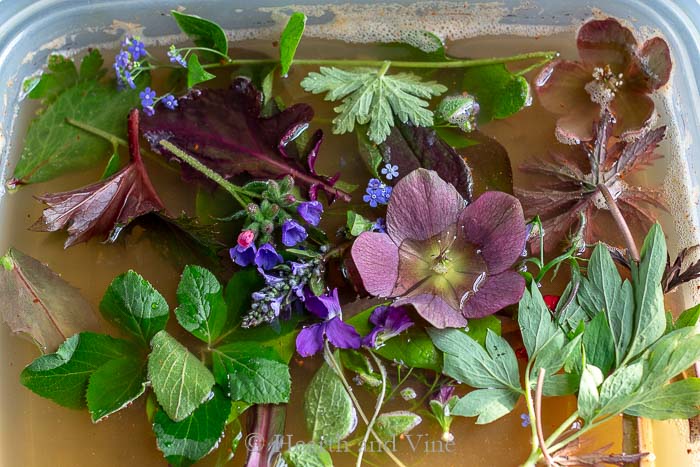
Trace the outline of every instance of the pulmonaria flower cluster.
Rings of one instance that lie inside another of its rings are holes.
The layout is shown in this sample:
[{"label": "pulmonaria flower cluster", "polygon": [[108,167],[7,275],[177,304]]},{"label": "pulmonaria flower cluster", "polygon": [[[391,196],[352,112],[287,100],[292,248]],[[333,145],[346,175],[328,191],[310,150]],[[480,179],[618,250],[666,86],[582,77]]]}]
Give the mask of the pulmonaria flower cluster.
[{"label": "pulmonaria flower cluster", "polygon": [[520,257],[525,245],[527,232],[521,205],[515,197],[501,192],[485,192],[469,206],[452,185],[442,180],[436,172],[418,168],[400,180],[394,188],[387,210],[387,233],[364,232],[353,243],[351,254],[365,288],[370,294],[380,297],[395,297],[394,306],[412,305],[423,318],[438,328],[467,326],[467,318],[478,318],[492,314],[509,305],[519,301],[524,291],[525,281],[512,267]]},{"label": "pulmonaria flower cluster", "polygon": [[561,116],[557,122],[557,137],[563,142],[574,144],[593,139],[593,121],[597,120],[603,108],[608,108],[619,124],[617,130],[621,136],[638,134],[651,123],[655,105],[649,95],[668,82],[672,66],[669,48],[665,41],[659,37],[654,37],[639,45],[631,31],[612,18],[602,20],[595,20],[585,23],[579,31],[576,41],[581,61],[555,60],[542,69],[535,82],[535,89],[541,104],[548,110]]},{"label": "pulmonaria flower cluster", "polygon": [[245,240],[238,242],[237,246],[230,249],[229,252],[231,259],[238,265],[244,267],[254,264],[263,270],[269,270],[283,262],[283,258],[276,250],[273,245],[267,243],[257,248],[253,242],[249,243],[245,247]]},{"label": "pulmonaria flower cluster", "polygon": [[366,193],[363,197],[363,201],[367,203],[374,208],[380,205],[384,205],[388,204],[392,191],[392,187],[387,185],[380,180],[375,178],[369,180],[366,190]]}]

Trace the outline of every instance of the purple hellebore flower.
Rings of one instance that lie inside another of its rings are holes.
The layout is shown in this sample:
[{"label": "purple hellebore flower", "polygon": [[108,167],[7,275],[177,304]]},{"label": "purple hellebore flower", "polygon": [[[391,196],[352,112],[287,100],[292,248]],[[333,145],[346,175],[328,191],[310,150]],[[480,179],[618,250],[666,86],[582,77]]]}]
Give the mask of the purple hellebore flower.
[{"label": "purple hellebore flower", "polygon": [[412,305],[420,315],[437,328],[467,326],[467,318],[484,317],[520,300],[525,288],[524,278],[512,268],[519,259],[525,245],[526,229],[521,205],[515,197],[501,192],[486,192],[465,208],[465,201],[452,185],[442,180],[436,172],[418,168],[400,180],[394,188],[386,211],[387,233],[363,232],[352,245],[352,257],[366,290],[373,296],[398,298],[393,306]]},{"label": "purple hellebore flower", "polygon": [[368,321],[375,326],[371,332],[363,338],[362,344],[367,347],[378,348],[382,346],[385,341],[400,334],[402,332],[410,327],[414,324],[404,307],[380,306],[373,310]]},{"label": "purple hellebore flower", "polygon": [[305,240],[308,236],[306,230],[299,223],[292,219],[287,219],[282,226],[282,242],[285,246],[292,247]]},{"label": "purple hellebore flower", "polygon": [[245,267],[253,263],[256,257],[256,248],[254,244],[250,244],[248,247],[244,248],[239,245],[229,250],[230,256],[234,263],[240,266]]},{"label": "purple hellebore flower", "polygon": [[254,263],[260,268],[264,270],[268,270],[279,264],[283,262],[282,255],[278,254],[274,247],[269,243],[265,243],[264,245],[260,246],[255,254]]},{"label": "purple hellebore flower", "polygon": [[299,333],[296,340],[296,348],[298,353],[304,357],[312,356],[322,350],[325,338],[336,347],[358,349],[361,344],[361,338],[354,327],[342,321],[340,304],[338,298],[338,292],[336,288],[330,293],[319,296],[315,296],[310,290],[305,289],[305,305],[308,311],[324,321],[303,328]]},{"label": "purple hellebore flower", "polygon": [[318,201],[310,201],[308,202],[303,202],[298,205],[297,211],[304,221],[313,226],[318,226],[320,220],[323,213],[323,205]]}]

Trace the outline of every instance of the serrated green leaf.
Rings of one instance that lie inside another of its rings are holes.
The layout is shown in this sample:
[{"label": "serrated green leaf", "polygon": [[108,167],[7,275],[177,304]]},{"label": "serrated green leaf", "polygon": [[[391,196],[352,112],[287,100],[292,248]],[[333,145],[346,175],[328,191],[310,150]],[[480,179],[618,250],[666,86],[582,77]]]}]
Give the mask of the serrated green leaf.
[{"label": "serrated green leaf", "polygon": [[586,362],[598,368],[603,374],[607,375],[613,367],[615,363],[615,348],[614,337],[610,329],[605,313],[598,313],[588,324],[585,328],[583,336],[583,344],[586,357]]},{"label": "serrated green leaf", "polygon": [[148,375],[158,402],[173,421],[179,422],[186,418],[210,396],[211,390],[215,382],[213,376],[204,364],[193,355],[181,344],[165,331],[160,331],[153,338],[151,342],[152,350],[148,358]]},{"label": "serrated green leaf", "polygon": [[98,422],[110,415],[126,407],[143,394],[147,385],[146,362],[144,356],[136,355],[115,359],[106,363],[96,370],[90,378],[86,394],[87,406],[93,422]]},{"label": "serrated green leaf", "polygon": [[214,387],[213,396],[196,409],[191,415],[179,422],[173,422],[163,410],[158,410],[155,415],[153,423],[153,431],[156,437],[157,446],[171,466],[177,467],[188,466],[198,461],[216,448],[223,437],[225,427],[231,410],[232,402],[218,388]]},{"label": "serrated green leaf", "polygon": [[304,401],[304,413],[306,425],[313,441],[328,446],[339,442],[351,433],[356,423],[355,410],[351,399],[339,378],[331,367],[325,363],[315,374],[306,391]]},{"label": "serrated green leaf", "polygon": [[189,57],[187,63],[187,84],[188,88],[192,88],[196,85],[200,83],[208,81],[215,78],[216,76],[206,71],[202,66],[199,61],[197,54],[192,53]]},{"label": "serrated green leaf", "polygon": [[452,411],[453,415],[469,417],[477,417],[476,424],[488,424],[506,415],[512,411],[520,397],[520,393],[516,392],[511,389],[479,389],[470,392],[459,400]]},{"label": "serrated green leaf", "polygon": [[299,12],[295,12],[290,17],[281,35],[279,47],[280,49],[280,74],[286,77],[291,66],[298,46],[304,32],[306,21],[306,15]]},{"label": "serrated green leaf", "polygon": [[90,49],[81,61],[79,72],[79,78],[82,80],[86,80],[99,78],[104,72],[102,69],[104,63],[104,59],[98,49]]},{"label": "serrated green leaf", "polygon": [[184,268],[177,291],[178,306],[175,310],[175,314],[180,325],[199,339],[210,344],[220,336],[228,319],[228,310],[224,299],[222,286],[214,275],[205,268],[190,265]]},{"label": "serrated green leaf", "polygon": [[674,329],[680,329],[684,327],[689,327],[696,326],[700,317],[700,303],[682,312],[674,324]]},{"label": "serrated green leaf", "polygon": [[435,81],[421,82],[419,77],[410,73],[400,73],[393,75],[388,75],[382,70],[359,68],[347,71],[336,68],[321,67],[319,72],[312,72],[302,80],[301,85],[307,91],[316,94],[326,92],[325,99],[331,101],[342,100],[342,104],[334,109],[339,115],[333,120],[335,134],[341,134],[353,131],[356,124],[368,124],[368,138],[379,145],[386,139],[395,123],[395,118],[404,123],[411,123],[418,126],[433,126],[433,112],[427,109],[428,103],[425,99],[440,95],[448,89]]},{"label": "serrated green leaf", "polygon": [[104,318],[136,338],[147,346],[155,334],[164,329],[169,317],[169,308],[167,303],[160,293],[146,280],[136,272],[130,270],[114,279],[108,288],[100,304],[100,310]]},{"label": "serrated green leaf", "polygon": [[409,411],[394,411],[380,414],[377,418],[374,426],[374,430],[382,441],[387,442],[412,430],[422,422],[422,418],[418,415]]},{"label": "serrated green leaf", "polygon": [[55,353],[41,356],[35,360],[23,370],[20,376],[20,380],[23,385],[40,396],[50,399],[60,405],[71,408],[83,408],[86,404],[85,395],[90,377],[101,367],[110,361],[133,355],[134,347],[129,341],[118,339],[105,335],[88,332],[83,332],[67,339],[58,349]]},{"label": "serrated green leaf", "polygon": [[592,421],[599,403],[599,395],[598,388],[603,382],[604,378],[603,374],[599,368],[593,365],[587,364],[584,369],[581,376],[579,391],[577,400],[579,413],[582,419],[588,423]]},{"label": "serrated green leaf", "polygon": [[641,400],[625,410],[625,414],[657,420],[682,419],[688,419],[700,414],[700,378],[691,377],[680,381],[665,385],[642,395]]},{"label": "serrated green leaf", "polygon": [[475,96],[480,107],[479,116],[479,121],[483,123],[496,119],[506,118],[514,114],[530,103],[530,85],[524,77],[511,73],[504,64],[494,64],[477,67],[466,68],[464,72],[463,90]]},{"label": "serrated green leaf", "polygon": [[71,59],[59,54],[51,54],[48,59],[47,68],[49,72],[43,73],[38,81],[32,88],[27,97],[34,99],[43,99],[45,103],[49,103],[55,100],[58,95],[78,82],[79,78],[78,71],[74,63]]},{"label": "serrated green leaf", "polygon": [[288,402],[291,390],[291,379],[288,366],[282,362],[280,357],[273,349],[265,347],[254,347],[247,343],[232,342],[214,349],[212,354],[214,375],[218,384],[227,389],[228,395],[231,399],[253,404],[284,403]]},{"label": "serrated green leaf", "polygon": [[518,321],[522,336],[524,345],[528,355],[534,356],[559,330],[556,324],[553,320],[552,316],[543,299],[537,285],[533,284],[529,289],[526,289],[518,307]]},{"label": "serrated green leaf", "polygon": [[197,46],[204,47],[216,50],[225,56],[228,52],[228,42],[225,32],[219,25],[214,22],[195,15],[191,15],[172,10],[171,13],[181,30],[190,37]]},{"label": "serrated green leaf", "polygon": [[289,467],[332,467],[333,463],[330,453],[316,443],[299,443],[291,447],[282,454],[284,460]]}]

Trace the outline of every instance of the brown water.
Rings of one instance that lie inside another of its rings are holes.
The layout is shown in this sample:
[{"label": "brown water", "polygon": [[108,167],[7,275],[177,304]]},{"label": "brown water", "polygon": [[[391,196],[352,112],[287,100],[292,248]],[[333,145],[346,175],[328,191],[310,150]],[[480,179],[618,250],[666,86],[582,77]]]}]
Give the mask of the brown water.
[{"label": "brown water", "polygon": [[[20,385],[18,376],[24,366],[39,355],[37,349],[27,341],[11,335],[4,325],[0,329],[0,423],[1,431],[0,464],[8,466],[77,466],[168,465],[155,446],[155,440],[145,414],[143,397],[132,406],[97,424],[91,423],[88,412],[65,409],[35,395]],[[62,177],[50,183],[26,187],[4,198],[5,211],[0,229],[0,251],[12,245],[43,261],[81,291],[96,307],[107,286],[115,276],[129,269],[136,270],[152,283],[173,306],[179,270],[154,250],[148,240],[128,238],[113,245],[104,245],[95,240],[63,251],[64,234],[33,233],[26,229],[40,216],[41,206],[32,196],[46,192],[71,189],[94,181],[102,171],[102,167],[92,172]],[[427,418],[411,434],[411,438],[398,441],[396,454],[407,465],[469,465],[514,466],[526,459],[530,449],[530,429],[520,427],[520,414],[527,412],[522,401],[511,414],[489,425],[476,426],[471,419],[458,419],[453,423],[454,445],[441,444],[438,426]],[[506,120],[490,123],[482,129],[508,149],[514,167],[527,158],[543,154],[554,145],[554,118],[535,104]],[[464,40],[449,44],[449,54],[461,57],[502,56],[536,50],[557,49],[565,56],[575,56],[572,33],[545,38],[499,37]],[[332,136],[328,124],[318,124],[328,134],[321,153],[321,169],[329,174],[341,168],[344,180],[364,183],[368,176],[357,154],[354,135]],[[294,442],[308,440],[301,413],[304,390],[318,363],[318,358],[314,361],[292,361],[293,381],[292,400],[288,409],[286,431]],[[179,182],[178,176],[148,162],[149,171],[159,193],[171,212],[193,211],[194,189]],[[347,45],[341,42],[305,40],[297,55],[301,57],[328,58],[346,57],[374,58],[387,49],[369,46]],[[300,92],[299,82],[311,68],[295,67],[286,80],[276,80],[276,90],[287,104],[306,102],[312,105],[322,122],[333,118],[332,108],[319,97]],[[573,398],[551,398],[545,403],[544,432],[549,433],[575,409]],[[594,448],[613,443],[612,451],[620,452],[620,421],[615,421],[592,433],[590,447]],[[277,56],[272,41],[247,41],[235,45],[233,56],[243,57],[259,52]],[[657,465],[687,465],[690,459],[677,457],[681,454],[677,446],[665,458],[670,462]],[[355,459],[349,455],[334,455],[335,465],[354,465]],[[367,460],[379,466],[390,465],[386,457],[368,453]],[[659,181],[664,169],[661,163],[652,175],[646,174],[646,181]],[[243,442],[237,452],[233,465],[241,464],[245,456]],[[341,216],[328,216],[332,223],[342,224],[345,206],[339,206]],[[399,399],[389,404],[388,409],[406,408],[407,404]],[[516,184],[527,184],[528,180],[515,170]],[[217,456],[215,451],[202,464],[215,465]],[[26,120],[33,111],[28,106],[21,117]],[[666,455],[661,449],[657,457]]]}]

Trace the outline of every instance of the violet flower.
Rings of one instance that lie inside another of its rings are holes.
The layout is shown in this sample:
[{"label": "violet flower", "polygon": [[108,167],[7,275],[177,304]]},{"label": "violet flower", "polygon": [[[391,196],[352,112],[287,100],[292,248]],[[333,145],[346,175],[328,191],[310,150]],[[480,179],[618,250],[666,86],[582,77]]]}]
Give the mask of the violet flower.
[{"label": "violet flower", "polygon": [[330,293],[319,296],[315,296],[308,288],[305,292],[305,305],[308,311],[324,321],[303,328],[299,333],[296,340],[296,350],[303,357],[311,356],[321,351],[326,339],[337,348],[354,349],[360,348],[361,338],[353,326],[343,322],[341,309],[338,298],[338,292],[336,288]]},{"label": "violet flower", "polygon": [[379,348],[389,339],[398,335],[405,330],[409,328],[414,324],[408,315],[407,311],[404,307],[380,306],[373,310],[369,318],[369,322],[375,326],[370,333],[362,339],[362,345],[372,348]]},{"label": "violet flower", "polygon": [[512,267],[522,253],[526,238],[526,229],[521,205],[515,197],[501,192],[486,192],[468,206],[454,187],[440,178],[436,172],[418,168],[400,180],[394,188],[387,210],[387,233],[363,232],[352,245],[352,257],[366,290],[374,296],[399,298],[393,305],[412,305],[422,317],[438,328],[467,326],[467,318],[484,317],[520,300],[524,291],[525,281]]},{"label": "violet flower", "polygon": [[286,246],[293,247],[302,242],[309,236],[304,227],[299,224],[299,223],[292,219],[288,219],[284,221],[282,228],[282,243]]},{"label": "violet flower", "polygon": [[278,264],[282,263],[283,259],[281,255],[277,253],[274,247],[271,244],[267,243],[259,247],[255,255],[254,263],[260,268],[267,270],[272,268]]},{"label": "violet flower", "polygon": [[453,436],[450,431],[451,425],[453,418],[452,413],[459,399],[454,393],[454,386],[447,385],[441,387],[437,392],[432,395],[429,401],[429,406],[432,414],[441,427],[443,432],[441,439],[445,442],[453,441]]},{"label": "violet flower", "polygon": [[593,126],[591,122],[598,120],[602,107],[609,109],[621,126],[617,128],[622,136],[631,136],[650,125],[654,110],[654,103],[648,95],[666,84],[670,76],[672,65],[669,48],[665,41],[659,37],[650,38],[640,46],[631,31],[612,18],[601,20],[593,20],[584,24],[578,32],[577,45],[581,61],[555,60],[542,69],[535,82],[535,89],[543,108],[562,116],[557,120],[557,136],[561,141],[576,144],[581,141],[590,141],[593,137]]},{"label": "violet flower", "polygon": [[254,244],[250,243],[247,247],[242,247],[240,244],[235,247],[229,249],[230,256],[234,263],[242,267],[246,267],[254,262],[256,258],[256,252],[257,250]]},{"label": "violet flower", "polygon": [[323,205],[318,201],[311,201],[307,202],[303,202],[298,205],[297,210],[298,213],[304,221],[313,226],[318,226],[320,222],[323,211]]}]

